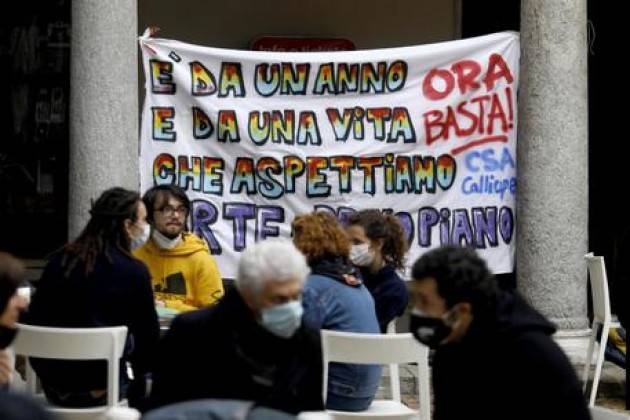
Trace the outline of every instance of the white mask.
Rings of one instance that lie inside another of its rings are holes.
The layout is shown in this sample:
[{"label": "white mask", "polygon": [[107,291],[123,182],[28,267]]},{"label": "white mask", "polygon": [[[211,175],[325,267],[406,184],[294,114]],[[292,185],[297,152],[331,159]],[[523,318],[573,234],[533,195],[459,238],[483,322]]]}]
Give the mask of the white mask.
[{"label": "white mask", "polygon": [[154,229],[152,235],[153,240],[160,249],[164,249],[169,250],[174,248],[181,242],[182,236],[180,233],[177,237],[172,239],[168,238],[156,229]]},{"label": "white mask", "polygon": [[370,266],[374,259],[374,255],[373,251],[369,249],[369,244],[364,243],[359,245],[353,245],[351,248],[349,258],[352,263],[357,266],[362,267]]},{"label": "white mask", "polygon": [[149,225],[145,223],[143,229],[143,231],[136,237],[131,237],[130,240],[130,246],[131,250],[134,250],[141,247],[142,246],[147,242],[149,238],[151,233],[151,229]]}]

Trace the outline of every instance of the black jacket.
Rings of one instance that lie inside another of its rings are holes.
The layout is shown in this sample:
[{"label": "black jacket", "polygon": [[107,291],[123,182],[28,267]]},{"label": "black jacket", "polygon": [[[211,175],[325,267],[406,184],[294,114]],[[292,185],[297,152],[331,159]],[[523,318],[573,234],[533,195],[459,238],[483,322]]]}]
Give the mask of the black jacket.
[{"label": "black jacket", "polygon": [[377,274],[372,274],[366,269],[361,270],[362,277],[366,286],[374,298],[376,314],[381,332],[385,333],[388,325],[393,319],[402,315],[407,307],[409,298],[407,289],[405,284],[392,266],[386,265]]},{"label": "black jacket", "polygon": [[[41,279],[37,284],[26,318],[27,324],[56,327],[81,328],[115,326],[128,326],[127,356],[121,364],[121,370],[124,374],[125,359],[131,362],[137,378],[151,370],[154,350],[159,338],[159,325],[154,303],[149,274],[145,264],[115,248],[110,249],[111,263],[103,256],[99,257],[92,272],[86,278],[83,265],[79,265],[66,277],[62,265],[63,255],[57,254],[52,257],[45,269]],[[33,366],[43,383],[60,391],[75,392],[106,388],[106,365],[104,361],[52,361],[41,359],[32,359]]]},{"label": "black jacket", "polygon": [[626,330],[630,329],[630,326],[628,322],[629,318],[628,299],[630,291],[628,290],[630,283],[630,230],[624,234],[620,243],[615,266],[615,270],[611,270],[614,274],[614,280],[609,278],[610,294],[609,292],[612,308],[612,312],[617,315],[619,320]]},{"label": "black jacket", "polygon": [[231,289],[219,303],[212,307],[183,314],[176,317],[160,345],[159,358],[154,375],[153,394],[154,405],[158,406],[181,401],[206,398],[251,400],[261,405],[292,413],[308,410],[323,410],[322,393],[322,361],[318,332],[302,327],[289,339],[283,339],[273,335],[260,326],[236,289]]},{"label": "black jacket", "polygon": [[476,318],[462,342],[437,347],[433,361],[434,415],[435,420],[486,419],[536,420],[549,419],[581,420],[590,418],[575,371],[563,352],[550,336],[556,330],[544,317],[532,308],[519,295],[506,293],[500,297],[495,316],[480,323]]}]

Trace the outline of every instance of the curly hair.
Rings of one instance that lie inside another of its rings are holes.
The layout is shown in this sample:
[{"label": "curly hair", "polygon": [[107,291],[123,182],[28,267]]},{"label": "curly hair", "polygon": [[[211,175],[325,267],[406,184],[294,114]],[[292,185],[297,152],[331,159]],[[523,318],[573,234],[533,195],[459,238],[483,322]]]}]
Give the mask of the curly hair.
[{"label": "curly hair", "polygon": [[496,278],[492,275],[483,259],[477,255],[473,249],[454,246],[446,246],[428,252],[418,259],[412,267],[412,277],[414,281],[420,281],[429,278],[433,278],[437,285],[438,294],[445,300],[449,308],[460,302],[470,302],[475,315],[487,316],[492,314],[499,294],[499,290]]},{"label": "curly hair", "polygon": [[334,257],[341,256],[347,259],[350,248],[350,242],[344,230],[338,222],[336,218],[327,213],[321,212],[314,212],[309,214],[299,215],[292,221],[293,241],[295,245],[306,257],[309,264],[328,257]]},{"label": "curly hair", "polygon": [[398,269],[404,268],[405,257],[408,247],[403,227],[396,216],[389,214],[384,214],[380,211],[376,209],[366,209],[352,214],[348,217],[347,226],[357,225],[363,228],[367,237],[372,240],[383,239],[382,256],[387,263]]}]

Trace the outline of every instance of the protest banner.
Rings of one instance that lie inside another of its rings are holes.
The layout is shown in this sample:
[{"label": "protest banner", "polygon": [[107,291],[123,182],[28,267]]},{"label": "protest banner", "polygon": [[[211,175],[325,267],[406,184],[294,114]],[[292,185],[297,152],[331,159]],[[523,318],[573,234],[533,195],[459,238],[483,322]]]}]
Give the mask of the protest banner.
[{"label": "protest banner", "polygon": [[252,242],[275,236],[289,237],[293,216],[315,210],[331,212],[343,221],[351,211],[372,207],[394,213],[403,224],[410,246],[408,257],[409,264],[427,250],[446,244],[461,244],[476,247],[494,273],[512,272],[515,241],[516,151],[519,39],[516,33],[507,32],[463,40],[404,48],[320,53],[288,53],[217,49],[144,36],[140,38],[146,81],[146,94],[142,118],[140,164],[141,191],[159,184],[174,184],[184,188],[192,201],[191,230],[206,239],[224,277],[234,277],[239,255]]}]

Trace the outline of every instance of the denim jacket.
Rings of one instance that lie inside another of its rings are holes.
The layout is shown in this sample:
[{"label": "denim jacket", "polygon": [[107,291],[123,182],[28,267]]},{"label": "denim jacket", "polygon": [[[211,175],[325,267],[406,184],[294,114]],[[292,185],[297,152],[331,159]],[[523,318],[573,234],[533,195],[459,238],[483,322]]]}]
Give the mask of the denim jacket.
[{"label": "denim jacket", "polygon": [[[314,328],[349,332],[366,333],[380,333],[375,311],[374,300],[366,287],[362,284],[351,286],[331,277],[317,274],[310,274],[307,280],[303,292],[304,322]],[[366,365],[331,363],[329,368],[328,395],[350,399],[359,398],[371,400],[375,394],[380,380],[381,367],[377,365]]]}]

